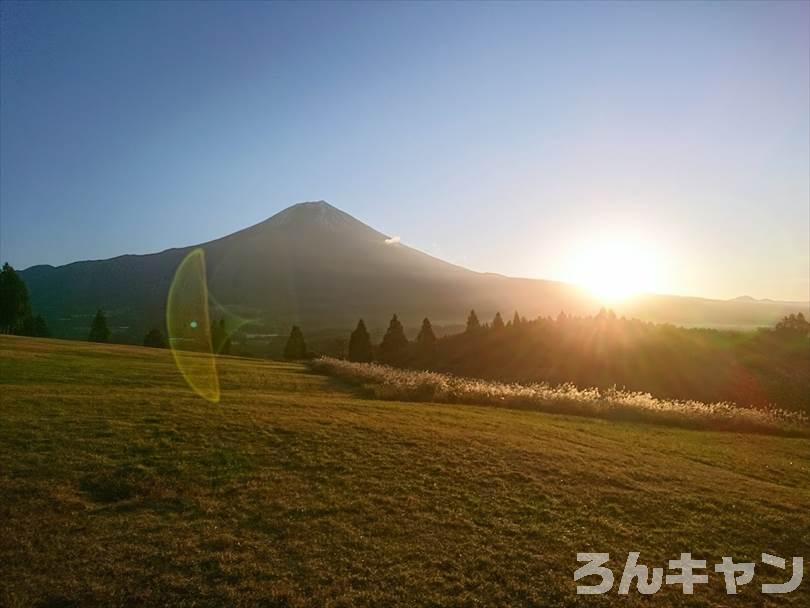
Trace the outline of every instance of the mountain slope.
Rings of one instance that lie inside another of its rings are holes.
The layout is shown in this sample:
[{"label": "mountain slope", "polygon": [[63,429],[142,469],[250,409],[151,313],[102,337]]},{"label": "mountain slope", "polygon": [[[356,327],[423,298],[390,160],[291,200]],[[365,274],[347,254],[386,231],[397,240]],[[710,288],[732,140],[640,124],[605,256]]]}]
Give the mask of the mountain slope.
[{"label": "mountain slope", "polygon": [[[462,323],[470,307],[478,310],[482,318],[488,318],[498,309],[507,316],[516,309],[526,316],[555,315],[562,309],[574,314],[589,314],[598,310],[599,304],[578,288],[561,283],[478,273],[450,264],[397,242],[321,200],[293,205],[263,222],[225,237],[199,245],[206,253],[208,280],[211,297],[220,307],[214,314],[226,311],[252,321],[256,331],[285,331],[291,323],[300,323],[308,329],[349,328],[362,316],[373,327],[382,327],[395,311],[408,326],[417,325],[426,314],[438,325]],[[162,324],[167,291],[177,265],[196,245],[147,255],[126,255],[106,260],[78,262],[59,267],[35,266],[22,272],[31,292],[34,309],[42,313],[57,336],[83,337],[97,307],[107,310],[114,333],[122,340],[138,340],[149,327]],[[626,303],[619,311],[650,320],[703,325],[747,325],[770,324],[787,311],[800,310],[802,305],[739,301],[725,302],[667,296],[649,296]]]}]

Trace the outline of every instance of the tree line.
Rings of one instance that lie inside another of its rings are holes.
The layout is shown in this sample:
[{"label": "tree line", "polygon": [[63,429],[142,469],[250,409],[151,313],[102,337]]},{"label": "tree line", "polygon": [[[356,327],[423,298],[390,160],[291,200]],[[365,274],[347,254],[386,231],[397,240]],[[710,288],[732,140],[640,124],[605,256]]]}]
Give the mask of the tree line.
[{"label": "tree line", "polygon": [[[424,319],[415,341],[409,341],[397,314],[392,317],[380,344],[374,344],[362,318],[351,333],[343,357],[356,362],[376,361],[399,367],[437,371],[462,376],[509,382],[565,384],[606,389],[614,387],[649,393],[659,397],[710,402],[730,401],[742,405],[773,405],[810,412],[810,323],[802,312],[786,316],[773,327],[750,332],[701,328],[687,328],[618,317],[613,310],[603,309],[596,315],[579,317],[561,312],[556,318],[540,317],[529,321],[516,312],[508,322],[497,312],[491,321],[482,323],[474,309],[469,313],[464,331],[437,338],[429,319]],[[304,343],[301,331],[296,326],[284,354],[290,359],[305,358],[309,353],[291,348],[292,343]]]},{"label": "tree line", "polygon": [[[376,345],[372,344],[371,336],[363,319],[359,320],[356,327],[349,336],[348,347],[345,357],[352,362],[368,362],[377,361],[390,364],[399,364],[414,360],[429,362],[437,353],[438,339],[435,334],[431,321],[425,316],[414,342],[409,341],[398,315],[394,313],[380,343]],[[471,310],[467,318],[465,335],[477,335],[491,330],[496,331],[519,326],[528,321],[516,312],[511,320],[505,323],[500,313],[496,313],[491,323],[481,323],[475,310]],[[304,339],[300,327],[294,326],[284,350],[284,357],[290,359],[303,359],[314,355],[307,351]]]}]

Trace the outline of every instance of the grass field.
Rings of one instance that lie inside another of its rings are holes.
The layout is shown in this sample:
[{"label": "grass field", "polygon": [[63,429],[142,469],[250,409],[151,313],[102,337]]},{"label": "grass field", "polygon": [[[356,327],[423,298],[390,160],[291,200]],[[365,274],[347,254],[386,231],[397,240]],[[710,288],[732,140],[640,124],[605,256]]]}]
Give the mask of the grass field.
[{"label": "grass field", "polygon": [[[724,555],[760,563],[760,553],[810,557],[810,439],[699,431],[480,406],[385,402],[368,399],[336,380],[312,374],[304,366],[231,358],[220,359],[222,402],[213,406],[189,392],[168,351],[0,336],[0,606],[595,606],[624,605],[726,606],[810,606],[810,564],[801,588],[788,596],[762,596],[758,585],[790,577],[758,564],[756,578],[735,597],[727,596],[718,573],[688,597],[670,585],[653,597],[615,595],[628,551],[641,551],[641,563],[663,567],[685,550],[714,565]],[[617,583],[608,595],[587,597],[575,595],[576,552],[609,552]]]}]

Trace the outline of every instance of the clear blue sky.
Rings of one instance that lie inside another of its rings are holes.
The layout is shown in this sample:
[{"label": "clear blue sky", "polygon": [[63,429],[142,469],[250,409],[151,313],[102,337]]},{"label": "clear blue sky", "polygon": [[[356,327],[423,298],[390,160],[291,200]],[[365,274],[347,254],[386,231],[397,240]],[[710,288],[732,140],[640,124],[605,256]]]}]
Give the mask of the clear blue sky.
[{"label": "clear blue sky", "polygon": [[408,244],[477,270],[565,280],[568,259],[590,242],[639,234],[660,262],[662,291],[716,297],[810,298],[810,14],[808,2],[427,4],[49,3],[2,3],[0,178],[0,257],[17,267],[148,252],[210,240],[262,220],[294,202],[324,199]]}]

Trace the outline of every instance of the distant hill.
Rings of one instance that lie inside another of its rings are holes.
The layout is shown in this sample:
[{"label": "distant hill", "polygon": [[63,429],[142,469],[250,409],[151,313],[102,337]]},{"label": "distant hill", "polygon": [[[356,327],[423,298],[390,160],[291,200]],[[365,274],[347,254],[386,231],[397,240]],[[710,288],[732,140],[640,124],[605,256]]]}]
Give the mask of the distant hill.
[{"label": "distant hill", "polygon": [[[594,314],[601,305],[580,288],[559,282],[508,277],[472,271],[441,260],[400,243],[323,201],[296,204],[260,223],[230,235],[197,246],[205,249],[210,293],[220,307],[252,321],[255,332],[287,331],[292,322],[311,330],[352,327],[360,316],[372,327],[382,327],[395,311],[407,326],[416,326],[426,314],[437,326],[461,323],[473,307],[485,321],[498,311],[509,317],[515,309],[525,316],[556,315],[561,309],[571,314]],[[34,309],[43,314],[56,336],[84,337],[96,308],[106,309],[114,333],[119,340],[138,341],[149,327],[162,324],[167,291],[177,265],[197,245],[146,255],[125,255],[105,260],[77,262],[58,267],[39,265],[21,272],[30,289]],[[653,321],[692,325],[749,327],[772,324],[784,314],[808,309],[808,304],[734,300],[723,301],[671,296],[642,296],[615,307],[617,312]]]}]

